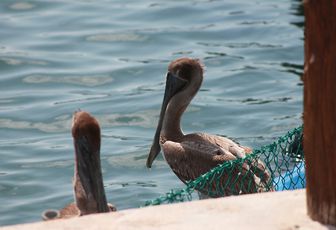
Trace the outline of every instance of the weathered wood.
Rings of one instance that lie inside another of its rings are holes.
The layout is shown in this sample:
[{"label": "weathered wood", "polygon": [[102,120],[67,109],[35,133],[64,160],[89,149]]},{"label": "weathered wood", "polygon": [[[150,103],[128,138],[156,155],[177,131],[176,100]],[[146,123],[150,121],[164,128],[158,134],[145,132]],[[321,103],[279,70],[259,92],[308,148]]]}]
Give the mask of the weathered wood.
[{"label": "weathered wood", "polygon": [[304,82],[304,148],[306,161],[307,199],[308,215],[313,219],[325,224],[336,225],[336,0],[305,0],[304,7],[306,23],[305,34],[305,59]]}]

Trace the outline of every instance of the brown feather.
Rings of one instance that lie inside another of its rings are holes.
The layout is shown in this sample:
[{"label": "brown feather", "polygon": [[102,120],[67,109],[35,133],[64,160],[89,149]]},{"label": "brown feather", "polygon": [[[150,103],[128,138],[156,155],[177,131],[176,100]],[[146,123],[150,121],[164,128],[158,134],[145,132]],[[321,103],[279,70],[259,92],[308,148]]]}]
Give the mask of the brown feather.
[{"label": "brown feather", "polygon": [[[193,98],[200,89],[203,79],[203,75],[204,69],[198,60],[189,58],[180,58],[171,62],[168,68],[167,82],[165,95],[169,93],[169,101],[165,96],[162,111],[156,133],[160,132],[160,143],[164,157],[176,175],[185,183],[188,181],[193,180],[220,164],[237,159],[244,159],[248,154],[252,153],[252,149],[248,147],[242,146],[227,138],[203,133],[195,133],[184,135],[180,127],[180,123],[182,115]],[[196,189],[203,193],[216,197],[222,195],[229,195],[250,193],[268,191],[271,177],[264,163],[259,159],[254,159],[246,158],[246,160],[240,164],[236,164],[219,175],[220,180],[210,178],[210,182],[204,186]],[[155,151],[151,150],[148,157],[149,167],[160,149],[157,147],[158,143],[154,141],[152,146]],[[172,82],[179,81],[176,79],[182,79],[186,82],[183,88],[173,88]],[[170,95],[169,92],[174,92],[174,95]],[[221,194],[215,192],[219,190]]]},{"label": "brown feather", "polygon": [[[165,158],[175,174],[185,183],[188,181],[193,180],[222,163],[244,157],[246,156],[245,149],[231,140],[223,137],[209,135],[203,133],[199,134],[187,134],[180,143],[169,141],[167,141],[162,145]],[[264,188],[266,183],[270,178],[264,165],[261,161],[257,161],[257,167],[261,176],[257,177],[253,172],[254,165],[245,161],[241,167],[237,166],[228,172],[224,172],[220,179],[219,183],[214,182],[199,191],[206,193],[210,192],[215,194],[217,190],[223,190],[223,195],[230,195],[260,192],[258,188]],[[218,195],[211,195],[216,197],[221,195],[217,194]],[[259,177],[264,177],[263,180]],[[264,174],[266,171],[266,177]]]},{"label": "brown feather", "polygon": [[79,111],[74,113],[72,125],[72,133],[74,141],[75,153],[75,172],[73,184],[74,188],[75,203],[71,203],[59,211],[53,210],[48,210],[42,213],[42,218],[45,220],[63,219],[96,213],[116,211],[116,209],[113,205],[106,202],[106,198],[102,180],[100,161],[100,145],[101,141],[99,124],[97,120],[87,112]]}]

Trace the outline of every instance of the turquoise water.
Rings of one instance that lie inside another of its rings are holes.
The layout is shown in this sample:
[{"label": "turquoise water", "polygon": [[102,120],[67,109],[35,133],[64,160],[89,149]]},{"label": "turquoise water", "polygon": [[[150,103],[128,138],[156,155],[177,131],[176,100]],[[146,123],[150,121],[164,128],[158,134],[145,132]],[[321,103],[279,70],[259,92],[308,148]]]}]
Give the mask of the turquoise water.
[{"label": "turquoise water", "polygon": [[119,0],[27,1],[1,0],[0,5],[0,170],[0,225],[39,221],[42,210],[50,208],[58,209],[72,201],[73,150],[70,126],[72,113],[79,108],[88,111],[98,118],[102,128],[102,164],[108,200],[120,209],[140,207],[146,200],[155,198],[172,188],[183,186],[161,157],[155,162],[152,171],[145,168],[146,157],[154,134],[162,99],[167,66],[170,61],[181,56],[190,56],[202,59],[207,68],[202,88],[183,117],[183,128],[186,133],[200,131],[232,137],[243,144],[256,147],[269,143],[288,130],[301,124],[302,102],[302,83],[300,77],[303,70],[303,13],[298,1],[253,0],[201,1],[159,1],[155,0],[135,1]]}]

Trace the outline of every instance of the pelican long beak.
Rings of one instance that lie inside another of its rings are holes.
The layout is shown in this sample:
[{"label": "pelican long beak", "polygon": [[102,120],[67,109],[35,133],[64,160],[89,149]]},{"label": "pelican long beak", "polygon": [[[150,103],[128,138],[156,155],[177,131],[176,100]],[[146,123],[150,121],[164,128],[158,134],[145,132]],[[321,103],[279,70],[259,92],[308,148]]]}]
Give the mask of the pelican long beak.
[{"label": "pelican long beak", "polygon": [[76,165],[79,177],[87,197],[93,199],[98,213],[103,212],[109,212],[109,207],[108,209],[103,183],[100,160],[100,149],[94,148],[92,142],[84,135],[79,137],[74,140],[75,144],[76,154]]},{"label": "pelican long beak", "polygon": [[166,85],[165,89],[164,98],[162,104],[159,120],[157,127],[152,145],[147,159],[147,163],[146,164],[147,168],[151,168],[153,162],[161,150],[159,141],[160,139],[160,134],[162,127],[163,122],[166,109],[171,98],[175,95],[186,85],[187,81],[169,72],[168,73],[166,79]]}]

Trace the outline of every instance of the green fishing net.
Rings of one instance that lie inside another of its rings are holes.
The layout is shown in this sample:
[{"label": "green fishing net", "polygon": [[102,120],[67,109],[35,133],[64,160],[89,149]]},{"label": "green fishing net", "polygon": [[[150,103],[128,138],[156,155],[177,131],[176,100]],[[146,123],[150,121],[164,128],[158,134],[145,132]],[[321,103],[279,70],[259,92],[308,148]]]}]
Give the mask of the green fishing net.
[{"label": "green fishing net", "polygon": [[244,158],[239,158],[235,160],[225,162],[212,169],[194,180],[186,183],[186,187],[181,189],[173,189],[160,197],[146,202],[144,206],[157,205],[165,203],[174,203],[178,202],[189,201],[196,198],[195,193],[197,191],[201,197],[223,197],[227,196],[263,192],[289,190],[305,188],[305,172],[304,155],[302,143],[303,135],[303,125],[290,131],[286,134],[280,137],[274,142],[268,145],[263,146],[254,150]]}]

